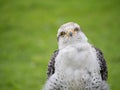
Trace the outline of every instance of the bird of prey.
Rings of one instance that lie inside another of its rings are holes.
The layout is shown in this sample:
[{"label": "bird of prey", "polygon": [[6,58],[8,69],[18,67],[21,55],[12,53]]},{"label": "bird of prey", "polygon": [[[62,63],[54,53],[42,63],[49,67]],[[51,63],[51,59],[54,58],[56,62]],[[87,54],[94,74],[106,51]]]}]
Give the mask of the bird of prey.
[{"label": "bird of prey", "polygon": [[92,45],[88,42],[88,38],[86,36],[83,32],[78,24],[73,22],[69,22],[67,23],[62,25],[58,30],[57,38],[58,40],[58,50],[55,51],[48,65],[48,73],[47,71],[48,79],[44,87],[43,86],[43,90],[109,90],[107,82],[108,73],[107,68],[106,62],[104,58],[103,53],[97,48]]}]

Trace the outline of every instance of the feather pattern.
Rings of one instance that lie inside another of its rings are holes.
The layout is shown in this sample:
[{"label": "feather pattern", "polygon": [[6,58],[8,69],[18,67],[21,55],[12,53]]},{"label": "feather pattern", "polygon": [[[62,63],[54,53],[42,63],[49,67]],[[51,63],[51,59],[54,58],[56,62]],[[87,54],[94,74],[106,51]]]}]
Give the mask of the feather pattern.
[{"label": "feather pattern", "polygon": [[99,60],[100,68],[101,70],[100,71],[102,79],[103,80],[107,80],[108,76],[108,72],[106,62],[104,58],[103,54],[101,50],[95,47],[94,47],[96,51],[98,60]]},{"label": "feather pattern", "polygon": [[55,59],[58,54],[59,50],[58,50],[54,51],[54,52],[48,65],[48,69],[47,74],[49,79],[50,77],[50,76],[54,74],[55,70],[55,65],[54,67],[55,63]]}]

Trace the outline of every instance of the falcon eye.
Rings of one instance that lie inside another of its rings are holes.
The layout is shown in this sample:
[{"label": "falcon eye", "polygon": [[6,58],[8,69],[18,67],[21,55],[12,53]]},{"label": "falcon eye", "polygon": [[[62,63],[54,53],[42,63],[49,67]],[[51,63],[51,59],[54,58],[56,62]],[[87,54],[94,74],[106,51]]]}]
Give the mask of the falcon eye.
[{"label": "falcon eye", "polygon": [[78,32],[79,30],[80,29],[76,27],[75,29],[74,27],[74,31]]},{"label": "falcon eye", "polygon": [[60,36],[64,36],[66,33],[62,31],[60,34]]}]

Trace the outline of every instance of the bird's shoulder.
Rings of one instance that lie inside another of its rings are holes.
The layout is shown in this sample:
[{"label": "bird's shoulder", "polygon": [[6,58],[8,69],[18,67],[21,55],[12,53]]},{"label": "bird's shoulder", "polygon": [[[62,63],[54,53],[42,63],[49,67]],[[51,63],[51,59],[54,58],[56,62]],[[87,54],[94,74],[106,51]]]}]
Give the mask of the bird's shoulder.
[{"label": "bird's shoulder", "polygon": [[103,80],[107,80],[108,76],[108,73],[106,61],[103,54],[101,50],[93,46],[94,50],[95,49],[97,57],[97,59],[99,63],[100,67],[100,71],[102,79]]},{"label": "bird's shoulder", "polygon": [[59,52],[59,50],[55,50],[53,53],[53,54],[49,62],[48,67],[48,71],[47,72],[48,78],[52,75],[54,74],[55,70],[55,59]]}]

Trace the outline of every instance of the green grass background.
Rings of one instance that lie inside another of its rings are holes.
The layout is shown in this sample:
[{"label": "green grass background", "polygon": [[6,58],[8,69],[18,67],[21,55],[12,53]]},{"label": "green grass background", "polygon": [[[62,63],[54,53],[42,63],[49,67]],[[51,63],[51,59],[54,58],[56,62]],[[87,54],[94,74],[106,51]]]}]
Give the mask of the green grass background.
[{"label": "green grass background", "polygon": [[111,90],[120,90],[120,1],[118,0],[0,0],[0,90],[41,90],[46,80],[46,75],[47,65],[50,58],[53,52],[53,51],[57,49],[57,45],[56,34],[59,26],[67,22],[72,21],[78,23],[81,27],[83,31],[89,38],[89,42],[98,47],[103,51],[108,65],[109,75],[108,82],[110,86]]}]

